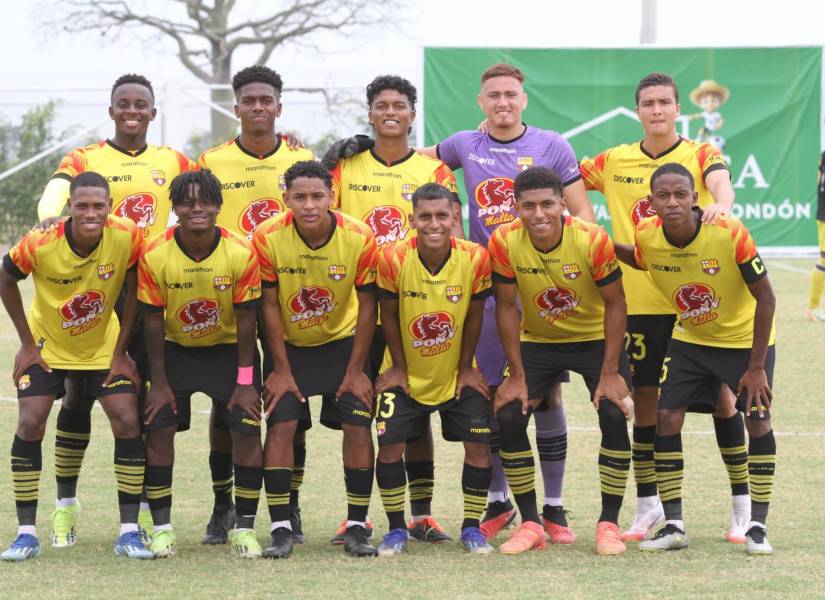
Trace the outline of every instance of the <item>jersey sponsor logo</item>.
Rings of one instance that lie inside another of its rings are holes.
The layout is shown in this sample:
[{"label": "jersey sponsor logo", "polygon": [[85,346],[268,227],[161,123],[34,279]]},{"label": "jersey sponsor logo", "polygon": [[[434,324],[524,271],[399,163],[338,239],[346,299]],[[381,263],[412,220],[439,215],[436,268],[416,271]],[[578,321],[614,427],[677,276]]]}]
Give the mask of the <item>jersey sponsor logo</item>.
[{"label": "jersey sponsor logo", "polygon": [[402,184],[401,195],[402,199],[408,201],[412,201],[412,197],[414,193],[418,188],[418,186],[414,184]]},{"label": "jersey sponsor logo", "polygon": [[581,271],[577,263],[572,263],[568,264],[565,264],[562,266],[563,276],[567,279],[573,280],[578,279],[581,275]]},{"label": "jersey sponsor logo", "polygon": [[448,301],[452,303],[458,303],[461,299],[463,294],[462,291],[462,286],[458,285],[451,286],[447,286],[445,290],[445,294]]},{"label": "jersey sponsor logo", "polygon": [[143,192],[127,196],[114,210],[114,214],[117,216],[128,218],[134,222],[143,232],[144,236],[148,235],[148,228],[152,226],[156,220],[157,201],[153,194],[147,192]]},{"label": "jersey sponsor logo", "polygon": [[59,277],[46,276],[46,280],[50,283],[58,285],[67,285],[77,283],[82,280],[82,275],[78,275],[70,278],[68,277],[61,278]]},{"label": "jersey sponsor logo", "polygon": [[402,290],[401,294],[403,298],[415,298],[425,300],[427,300],[428,296],[427,292],[416,291],[406,290]]},{"label": "jersey sponsor logo", "polygon": [[364,217],[364,221],[373,231],[375,235],[377,245],[381,246],[401,240],[405,239],[409,232],[409,228],[404,226],[406,219],[402,210],[394,206],[388,205],[382,205],[374,208]]},{"label": "jersey sponsor logo", "polygon": [[631,216],[634,224],[638,224],[642,220],[648,217],[656,216],[656,212],[653,208],[652,204],[648,198],[642,198],[635,203],[631,211]]},{"label": "jersey sponsor logo", "polygon": [[468,156],[468,160],[475,162],[482,165],[494,166],[496,162],[495,158],[483,157],[477,155],[471,152]]},{"label": "jersey sponsor logo", "polygon": [[347,270],[346,265],[335,264],[328,266],[328,276],[331,280],[336,281],[340,281],[346,278],[347,274]]},{"label": "jersey sponsor logo", "polygon": [[531,167],[532,167],[534,162],[533,157],[529,156],[521,156],[517,158],[517,165],[518,169],[522,171],[526,170]]},{"label": "jersey sponsor logo", "polygon": [[482,220],[484,227],[490,227],[509,222],[514,220],[515,200],[512,179],[499,177],[487,179],[479,184],[475,191],[475,198],[477,206],[477,217]]},{"label": "jersey sponsor logo", "polygon": [[714,258],[707,259],[703,259],[701,262],[702,271],[709,275],[714,275],[720,271],[718,260]]},{"label": "jersey sponsor logo", "polygon": [[620,175],[614,175],[613,181],[617,183],[636,184],[644,184],[645,180],[644,177],[636,177]]},{"label": "jersey sponsor logo", "polygon": [[381,193],[381,185],[360,184],[354,183],[348,183],[348,191],[359,192],[366,192]]},{"label": "jersey sponsor logo", "polygon": [[232,276],[223,275],[214,277],[213,284],[216,289],[220,291],[224,291],[232,287]]},{"label": "jersey sponsor logo", "polygon": [[681,272],[681,267],[679,266],[664,265],[655,263],[651,263],[650,266],[652,270],[664,272]]},{"label": "jersey sponsor logo", "polygon": [[692,326],[698,326],[714,320],[719,316],[717,310],[722,302],[712,287],[701,283],[691,283],[680,286],[675,292],[673,296],[674,301],[679,310],[679,317],[682,322],[686,322]]},{"label": "jersey sponsor logo", "polygon": [[252,188],[256,186],[255,180],[245,180],[243,181],[229,182],[221,184],[221,191],[236,189]]},{"label": "jersey sponsor logo", "polygon": [[318,286],[302,286],[299,291],[289,298],[288,305],[293,313],[290,317],[290,322],[297,323],[300,329],[306,328],[322,324],[327,320],[337,305],[332,291],[327,288]]},{"label": "jersey sponsor logo", "polygon": [[409,329],[412,335],[412,348],[420,350],[422,356],[432,356],[446,351],[452,346],[450,341],[456,336],[456,329],[453,318],[449,313],[442,311],[420,314],[410,324]]},{"label": "jersey sponsor logo", "polygon": [[307,274],[307,269],[304,267],[297,267],[281,266],[283,267],[278,267],[277,272],[279,274]]},{"label": "jersey sponsor logo", "polygon": [[166,289],[193,289],[193,282],[185,281],[187,282],[174,282],[166,281],[165,284]]},{"label": "jersey sponsor logo", "polygon": [[539,316],[550,323],[576,315],[580,300],[576,295],[574,291],[564,288],[552,287],[548,287],[537,294],[534,298],[534,303],[539,309]]},{"label": "jersey sponsor logo", "polygon": [[[125,182],[129,182],[133,180],[132,175],[128,174],[124,175],[116,175],[106,176],[105,178],[108,182],[112,183]],[[121,166],[129,166],[127,163]]]},{"label": "jersey sponsor logo", "polygon": [[271,198],[260,198],[249,204],[239,217],[239,227],[244,233],[248,235],[252,234],[259,225],[266,220],[279,214],[284,210],[283,205],[277,199]]},{"label": "jersey sponsor logo", "polygon": [[18,386],[17,386],[19,390],[23,391],[27,389],[31,386],[31,380],[30,375],[24,373],[21,377],[18,382]]},{"label": "jersey sponsor logo", "polygon": [[105,263],[107,264],[98,265],[97,270],[98,275],[99,279],[104,280],[104,281],[109,279],[113,276],[115,271],[114,267],[114,263]]},{"label": "jersey sponsor logo", "polygon": [[162,186],[166,183],[166,178],[165,171],[161,169],[151,169],[151,175],[152,179],[156,185]]},{"label": "jersey sponsor logo", "polygon": [[179,320],[183,323],[182,331],[189,334],[192,339],[204,337],[220,330],[220,326],[218,322],[220,314],[220,304],[214,299],[200,297],[189,301],[178,311],[177,316]]},{"label": "jersey sponsor logo", "polygon": [[72,336],[81,334],[93,328],[99,324],[106,309],[105,296],[103,292],[96,290],[90,290],[76,294],[63,304],[58,310],[62,318],[62,329],[67,331]]}]

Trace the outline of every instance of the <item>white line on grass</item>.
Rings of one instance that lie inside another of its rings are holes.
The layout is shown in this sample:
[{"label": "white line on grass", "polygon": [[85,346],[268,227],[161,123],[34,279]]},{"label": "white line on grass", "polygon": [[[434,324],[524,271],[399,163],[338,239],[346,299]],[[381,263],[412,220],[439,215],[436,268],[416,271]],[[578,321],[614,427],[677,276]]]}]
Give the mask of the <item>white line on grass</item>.
[{"label": "white line on grass", "polygon": [[774,261],[768,261],[772,267],[776,267],[780,269],[802,274],[806,275],[810,274],[810,269],[805,269],[797,267]]}]

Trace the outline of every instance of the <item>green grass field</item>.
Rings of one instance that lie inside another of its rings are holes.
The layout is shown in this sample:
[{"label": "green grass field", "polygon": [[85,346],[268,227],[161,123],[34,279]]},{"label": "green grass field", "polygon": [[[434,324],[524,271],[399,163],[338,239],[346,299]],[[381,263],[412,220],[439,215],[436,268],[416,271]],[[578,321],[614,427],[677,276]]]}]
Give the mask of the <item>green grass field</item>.
[{"label": "green grass field", "polygon": [[[113,442],[106,418],[98,407],[93,412],[93,435],[80,479],[79,494],[82,505],[76,547],[58,551],[49,547],[50,517],[54,499],[53,440],[57,409],[53,410],[43,449],[44,462],[39,519],[42,556],[22,564],[0,564],[0,596],[12,598],[59,596],[72,598],[135,597],[400,597],[598,597],[643,598],[666,597],[722,598],[825,597],[825,545],[818,544],[825,531],[819,503],[825,492],[823,390],[825,324],[810,324],[803,319],[811,260],[767,261],[778,299],[778,333],[773,412],[778,448],[778,466],[768,530],[777,554],[771,557],[748,558],[743,547],[730,545],[724,540],[729,518],[729,488],[708,416],[689,415],[684,438],[686,458],[685,515],[691,546],[685,551],[650,556],[631,547],[624,557],[598,557],[594,551],[594,533],[599,501],[596,455],[599,442],[596,417],[578,375],[563,389],[570,430],[564,506],[573,512],[578,541],[571,547],[556,547],[515,557],[470,557],[455,543],[432,547],[411,543],[408,555],[392,559],[352,559],[328,542],[346,509],[340,454],[340,434],[316,425],[308,434],[308,460],[302,498],[305,532],[310,540],[285,561],[242,561],[229,556],[228,547],[206,547],[198,544],[211,509],[211,489],[207,461],[207,400],[202,397],[194,401],[192,430],[177,437],[173,519],[178,537],[178,554],[174,559],[139,562],[114,557],[112,549],[117,529],[116,496],[112,464]],[[18,415],[10,368],[19,343],[5,312],[0,320],[0,445],[3,449],[0,472],[0,542],[4,548],[17,533],[7,456]],[[462,511],[460,485],[461,447],[438,440],[436,450],[436,481],[434,513],[456,539]],[[376,488],[370,510],[379,536],[386,531],[386,521]],[[269,532],[265,501],[261,500],[257,526],[259,540],[264,544]],[[621,525],[629,524],[635,500],[631,476]],[[28,303],[32,286],[23,284]]]}]

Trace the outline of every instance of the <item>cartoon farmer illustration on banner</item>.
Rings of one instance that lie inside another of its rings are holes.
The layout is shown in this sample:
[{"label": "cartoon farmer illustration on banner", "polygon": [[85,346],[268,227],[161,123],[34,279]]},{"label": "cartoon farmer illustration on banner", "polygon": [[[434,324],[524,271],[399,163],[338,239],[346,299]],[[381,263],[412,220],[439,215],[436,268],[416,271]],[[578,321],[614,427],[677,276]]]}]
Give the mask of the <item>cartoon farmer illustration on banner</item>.
[{"label": "cartoon farmer illustration on banner", "polygon": [[690,94],[690,100],[696,106],[702,109],[702,112],[690,116],[691,121],[700,118],[704,121],[695,138],[698,142],[708,142],[722,151],[726,140],[718,134],[724,123],[724,119],[718,110],[729,98],[730,94],[729,89],[713,80],[703,80]]}]

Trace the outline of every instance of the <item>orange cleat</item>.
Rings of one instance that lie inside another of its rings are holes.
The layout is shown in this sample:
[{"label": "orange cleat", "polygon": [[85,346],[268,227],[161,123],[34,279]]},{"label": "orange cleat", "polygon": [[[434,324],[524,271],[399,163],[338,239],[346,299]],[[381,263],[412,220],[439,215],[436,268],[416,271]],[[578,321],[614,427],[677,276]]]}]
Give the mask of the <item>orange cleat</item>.
[{"label": "orange cleat", "polygon": [[493,539],[504,529],[511,525],[516,517],[517,511],[508,500],[504,502],[496,502],[490,503],[479,527],[482,533],[488,541]]},{"label": "orange cleat", "polygon": [[552,544],[563,545],[572,544],[576,541],[576,536],[571,527],[557,524],[543,517],[542,518],[543,524]]},{"label": "orange cleat", "polygon": [[524,521],[516,530],[508,541],[501,545],[498,549],[499,553],[508,555],[524,553],[530,550],[536,549],[540,550],[546,548],[546,541],[544,528],[538,523],[531,521]]},{"label": "orange cleat", "polygon": [[617,524],[607,521],[602,521],[597,524],[596,535],[596,550],[598,555],[621,555],[625,553],[627,548],[621,538],[619,528]]}]

